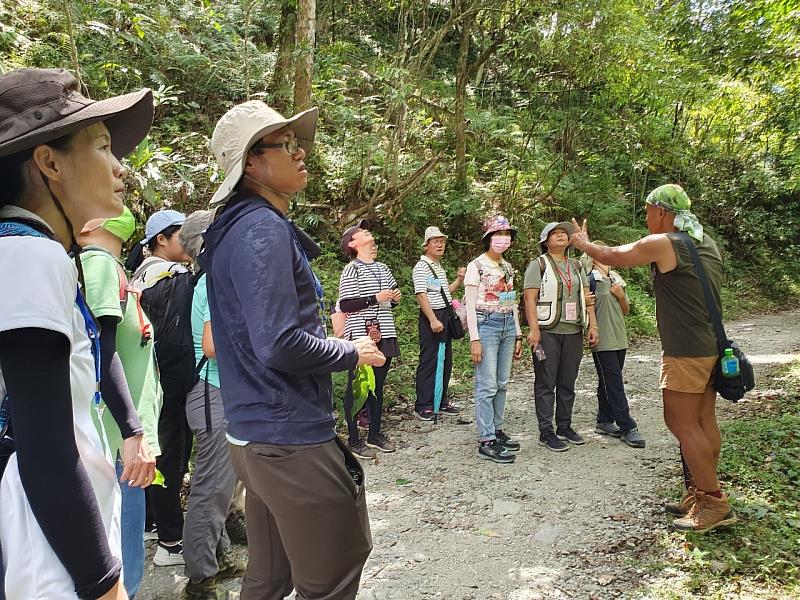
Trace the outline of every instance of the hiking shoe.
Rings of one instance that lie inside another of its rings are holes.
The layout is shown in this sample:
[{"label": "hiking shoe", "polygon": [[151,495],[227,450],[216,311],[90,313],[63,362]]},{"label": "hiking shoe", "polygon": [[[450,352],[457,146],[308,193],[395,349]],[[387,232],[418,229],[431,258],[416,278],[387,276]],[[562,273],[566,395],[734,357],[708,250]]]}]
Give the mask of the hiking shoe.
[{"label": "hiking shoe", "polygon": [[585,440],[576,432],[571,428],[561,431],[557,431],[556,435],[559,439],[563,441],[567,441],[574,445],[581,445],[585,444]]},{"label": "hiking shoe", "polygon": [[441,406],[440,409],[440,413],[451,415],[457,415],[461,413],[461,409],[458,405],[449,403]]},{"label": "hiking shoe", "polygon": [[356,443],[349,443],[348,447],[353,454],[357,457],[363,459],[374,459],[377,455],[377,451],[367,446],[363,441],[359,439]]},{"label": "hiking shoe", "polygon": [[240,577],[246,574],[247,570],[247,562],[242,559],[238,559],[233,553],[228,551],[223,553],[217,557],[218,565],[218,572],[215,577],[218,579],[233,578]]},{"label": "hiking shoe", "polygon": [[379,434],[372,439],[368,439],[366,443],[367,447],[383,452],[389,453],[394,452],[396,448],[395,444],[390,441],[383,434]]},{"label": "hiking shoe", "polygon": [[145,542],[152,541],[158,541],[158,534],[157,530],[155,526],[150,526],[150,528],[145,528],[143,538]]},{"label": "hiking shoe", "polygon": [[620,429],[613,423],[603,423],[597,422],[595,429],[595,433],[602,435],[618,438],[621,437],[622,433]]},{"label": "hiking shoe", "polygon": [[507,452],[500,444],[497,440],[493,440],[488,443],[481,443],[479,446],[479,459],[490,460],[497,463],[506,464],[514,463],[516,456]]},{"label": "hiking shoe", "polygon": [[495,433],[497,442],[507,451],[511,451],[514,452],[520,450],[520,444],[516,441],[511,438],[502,430],[497,430]]},{"label": "hiking shoe", "polygon": [[224,596],[224,591],[219,586],[215,577],[209,577],[197,582],[188,581],[181,597],[184,600],[221,600]]},{"label": "hiking shoe", "polygon": [[636,448],[645,448],[646,443],[639,433],[638,428],[634,428],[624,433],[621,436],[622,441],[631,447]]},{"label": "hiking shoe", "polygon": [[688,514],[695,502],[695,497],[696,487],[691,486],[685,491],[683,496],[679,502],[667,503],[664,508],[667,513],[675,516],[682,517]]},{"label": "hiking shoe", "polygon": [[226,520],[225,526],[228,536],[232,543],[242,545],[247,545],[246,521],[244,512],[236,511],[229,515]]},{"label": "hiking shoe", "polygon": [[561,440],[553,433],[549,433],[541,436],[540,435],[539,444],[546,447],[550,450],[557,452],[562,452],[568,450],[568,445]]},{"label": "hiking shoe", "polygon": [[369,429],[369,418],[366,407],[357,414],[357,427],[364,429]]},{"label": "hiking shoe", "polygon": [[154,566],[175,566],[184,565],[183,550],[181,541],[173,545],[167,545],[159,541],[157,547],[153,560]]},{"label": "hiking shoe", "polygon": [[728,501],[727,496],[723,493],[720,499],[698,490],[695,493],[695,501],[692,507],[685,516],[674,520],[672,524],[675,529],[685,531],[691,531],[702,533],[719,528],[731,526],[738,521]]},{"label": "hiking shoe", "polygon": [[415,417],[422,421],[432,421],[434,418],[434,411],[431,409],[422,409],[422,410],[414,412]]}]

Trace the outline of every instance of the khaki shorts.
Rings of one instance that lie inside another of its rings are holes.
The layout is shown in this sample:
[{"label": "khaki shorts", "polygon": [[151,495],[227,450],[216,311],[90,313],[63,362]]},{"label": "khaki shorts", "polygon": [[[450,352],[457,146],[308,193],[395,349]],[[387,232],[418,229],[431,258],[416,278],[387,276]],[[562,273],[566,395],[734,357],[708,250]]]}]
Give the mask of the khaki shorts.
[{"label": "khaki shorts", "polygon": [[711,383],[718,358],[717,356],[705,357],[685,357],[665,356],[662,352],[660,372],[660,388],[678,392],[702,394]]}]

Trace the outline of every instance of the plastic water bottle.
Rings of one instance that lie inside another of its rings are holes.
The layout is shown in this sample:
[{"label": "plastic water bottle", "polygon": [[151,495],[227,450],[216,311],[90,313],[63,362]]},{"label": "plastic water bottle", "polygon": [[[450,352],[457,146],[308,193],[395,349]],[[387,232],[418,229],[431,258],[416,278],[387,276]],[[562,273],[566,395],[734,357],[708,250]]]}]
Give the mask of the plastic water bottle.
[{"label": "plastic water bottle", "polygon": [[546,355],[541,345],[541,343],[540,343],[535,346],[534,354],[537,360],[542,361],[546,360]]},{"label": "plastic water bottle", "polygon": [[732,348],[726,348],[724,357],[721,360],[721,368],[722,372],[725,377],[735,377],[739,375],[740,371],[740,366],[739,359],[734,354]]}]

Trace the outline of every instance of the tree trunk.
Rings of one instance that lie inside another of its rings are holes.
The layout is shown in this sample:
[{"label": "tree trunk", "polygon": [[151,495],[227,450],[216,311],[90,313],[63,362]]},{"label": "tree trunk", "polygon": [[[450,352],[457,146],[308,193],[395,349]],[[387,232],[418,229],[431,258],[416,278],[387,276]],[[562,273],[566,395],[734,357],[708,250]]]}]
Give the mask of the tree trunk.
[{"label": "tree trunk", "polygon": [[297,38],[298,54],[296,62],[294,93],[294,111],[297,112],[311,108],[311,101],[315,32],[316,0],[298,0]]},{"label": "tree trunk", "polygon": [[[456,185],[457,189],[464,190],[467,186],[466,143],[466,120],[465,116],[466,90],[469,74],[468,55],[470,46],[472,27],[475,16],[471,13],[462,19],[461,26],[461,35],[457,65],[453,120],[455,131],[455,141]],[[461,13],[470,8],[469,2],[460,2]]]},{"label": "tree trunk", "polygon": [[279,32],[278,48],[275,67],[269,88],[270,96],[269,104],[281,112],[287,112],[291,109],[292,81],[294,70],[293,57],[295,49],[295,33],[297,16],[293,1],[286,1],[282,4]]}]

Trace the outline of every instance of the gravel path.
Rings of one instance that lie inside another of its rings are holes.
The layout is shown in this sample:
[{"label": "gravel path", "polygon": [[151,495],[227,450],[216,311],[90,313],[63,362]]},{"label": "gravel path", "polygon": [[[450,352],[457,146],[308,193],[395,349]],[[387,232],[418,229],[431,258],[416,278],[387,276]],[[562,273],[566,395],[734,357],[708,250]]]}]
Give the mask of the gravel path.
[{"label": "gravel path", "polygon": [[[527,358],[515,364],[506,411],[506,430],[523,444],[515,465],[499,465],[478,459],[471,400],[466,402],[462,418],[446,417],[436,427],[398,414],[389,415],[386,430],[400,449],[365,465],[374,548],[364,572],[359,600],[411,600],[433,598],[453,600],[532,600],[542,598],[613,598],[634,593],[662,575],[648,570],[642,556],[650,551],[657,537],[668,525],[657,490],[678,481],[679,467],[676,443],[663,423],[658,382],[659,348],[656,342],[645,342],[630,349],[624,374],[632,412],[647,443],[646,449],[633,450],[619,441],[594,434],[596,377],[590,356],[584,359],[578,381],[573,425],[589,442],[564,453],[553,453],[539,445],[532,391],[532,368]],[[740,342],[760,371],[793,358],[789,353],[797,348],[800,311],[754,317],[728,326],[728,335]],[[180,568],[156,568],[149,562],[139,600],[176,599],[185,582]],[[728,403],[720,399],[717,412],[723,420],[730,411]],[[238,598],[239,582],[230,582],[230,600]]]}]

